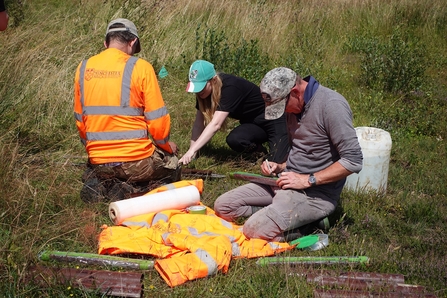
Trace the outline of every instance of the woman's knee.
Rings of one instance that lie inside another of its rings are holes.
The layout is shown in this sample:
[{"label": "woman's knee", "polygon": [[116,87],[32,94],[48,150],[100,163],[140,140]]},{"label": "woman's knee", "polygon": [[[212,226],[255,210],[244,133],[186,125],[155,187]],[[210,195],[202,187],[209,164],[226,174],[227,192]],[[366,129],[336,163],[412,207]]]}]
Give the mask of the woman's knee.
[{"label": "woman's knee", "polygon": [[250,143],[243,139],[239,138],[233,134],[230,133],[226,138],[226,142],[231,149],[237,152],[243,152]]},{"label": "woman's knee", "polygon": [[229,147],[238,152],[249,151],[255,150],[259,144],[261,144],[267,141],[267,134],[262,128],[255,124],[251,123],[246,123],[240,125],[235,128],[227,135],[226,140]]}]

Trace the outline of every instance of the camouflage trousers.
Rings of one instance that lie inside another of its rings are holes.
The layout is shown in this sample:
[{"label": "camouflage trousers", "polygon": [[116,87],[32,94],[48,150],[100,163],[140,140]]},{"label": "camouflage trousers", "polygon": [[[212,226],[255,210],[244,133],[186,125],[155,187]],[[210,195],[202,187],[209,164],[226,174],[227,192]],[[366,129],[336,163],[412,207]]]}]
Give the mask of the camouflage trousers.
[{"label": "camouflage trousers", "polygon": [[95,165],[89,163],[82,177],[84,184],[81,193],[81,199],[86,202],[113,201],[129,198],[138,194],[142,194],[158,186],[181,180],[181,172],[178,166],[178,157],[167,153],[157,148],[151,156],[142,160],[127,162],[119,162]]},{"label": "camouflage trousers", "polygon": [[153,180],[173,180],[177,181],[176,172],[178,165],[178,157],[167,153],[157,148],[150,157],[141,160],[128,162],[95,165],[91,165],[98,177],[104,179],[117,178],[129,183],[150,181]]}]

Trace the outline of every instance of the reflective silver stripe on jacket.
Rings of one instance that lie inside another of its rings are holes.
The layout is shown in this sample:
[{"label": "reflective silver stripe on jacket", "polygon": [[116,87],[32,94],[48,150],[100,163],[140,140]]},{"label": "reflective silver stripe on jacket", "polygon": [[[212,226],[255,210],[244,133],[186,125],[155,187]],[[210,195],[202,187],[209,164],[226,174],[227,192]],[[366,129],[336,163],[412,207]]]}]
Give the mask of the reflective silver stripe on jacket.
[{"label": "reflective silver stripe on jacket", "polygon": [[87,61],[88,60],[83,60],[81,64],[80,71],[80,80],[79,78],[80,85],[80,96],[81,106],[84,107],[84,86],[85,72]]},{"label": "reflective silver stripe on jacket", "polygon": [[[154,120],[162,117],[168,115],[168,112],[166,107],[164,106],[154,111],[144,113],[146,121],[147,120]],[[168,135],[166,138],[160,140],[158,139],[154,139],[153,137],[153,141],[158,145],[162,145],[167,144],[170,138]]]},{"label": "reflective silver stripe on jacket", "polygon": [[116,140],[137,139],[143,138],[147,138],[147,131],[145,130],[127,130],[129,131],[107,132],[87,132],[86,135],[87,140],[96,141]]},{"label": "reflective silver stripe on jacket", "polygon": [[134,67],[138,59],[137,57],[131,56],[126,63],[124,70],[122,83],[121,94],[121,107],[129,107],[130,103],[131,85],[131,79]]},{"label": "reflective silver stripe on jacket", "polygon": [[80,122],[83,122],[82,116],[83,115],[75,112],[74,115],[75,119]]},{"label": "reflective silver stripe on jacket", "polygon": [[205,264],[206,264],[208,271],[207,276],[213,275],[217,273],[218,265],[214,258],[205,250],[201,249],[198,249],[194,252],[193,253]]},{"label": "reflective silver stripe on jacket", "polygon": [[87,115],[113,115],[134,116],[140,116],[144,113],[142,108],[129,107],[107,106],[89,106],[87,107],[83,107],[84,114]]},{"label": "reflective silver stripe on jacket", "polygon": [[167,136],[167,137],[161,140],[158,140],[154,139],[154,142],[159,145],[162,145],[168,143],[169,139],[169,136]]},{"label": "reflective silver stripe on jacket", "polygon": [[124,221],[124,222],[120,224],[123,226],[129,227],[132,226],[138,226],[144,228],[144,227],[146,228],[150,228],[150,226],[147,222],[141,221],[142,222],[130,221]]},{"label": "reflective silver stripe on jacket", "polygon": [[162,117],[168,114],[167,108],[164,105],[163,107],[158,109],[154,111],[149,112],[145,112],[144,115],[147,120],[154,120]]},{"label": "reflective silver stripe on jacket", "polygon": [[276,250],[281,248],[281,246],[276,243],[272,242],[268,242],[268,244],[272,250]]},{"label": "reflective silver stripe on jacket", "polygon": [[[85,60],[81,63],[80,72],[80,95],[82,110],[82,115],[81,115],[75,113],[75,118],[79,121],[83,121],[83,115],[107,115],[130,116],[144,116],[144,111],[142,108],[130,107],[131,85],[131,81],[133,70],[138,59],[138,58],[132,56],[127,61],[124,70],[122,80],[120,103],[120,106],[85,106],[84,93],[85,95],[85,73],[87,60]],[[148,138],[148,134],[147,130],[128,130],[130,131],[108,132],[86,132],[86,139],[90,141],[99,141],[120,140],[133,139]]]}]

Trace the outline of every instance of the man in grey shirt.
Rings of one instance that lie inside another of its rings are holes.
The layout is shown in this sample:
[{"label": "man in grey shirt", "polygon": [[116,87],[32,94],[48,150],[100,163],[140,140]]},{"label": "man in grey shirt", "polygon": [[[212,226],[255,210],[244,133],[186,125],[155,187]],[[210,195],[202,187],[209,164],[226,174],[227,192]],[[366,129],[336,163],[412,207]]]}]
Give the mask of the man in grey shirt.
[{"label": "man in grey shirt", "polygon": [[361,172],[363,156],[352,121],[352,112],[348,103],[342,95],[321,85],[311,76],[303,79],[289,68],[279,67],[268,72],[261,82],[260,87],[266,106],[265,119],[276,119],[286,112],[291,148],[286,162],[281,164],[265,161],[261,166],[261,170],[264,175],[278,175],[277,186],[273,187],[255,183],[246,184],[221,195],[215,202],[214,207],[217,215],[227,220],[232,221],[240,217],[249,217],[242,228],[246,237],[277,241],[287,241],[300,227],[327,217],[335,210],[348,174]]}]

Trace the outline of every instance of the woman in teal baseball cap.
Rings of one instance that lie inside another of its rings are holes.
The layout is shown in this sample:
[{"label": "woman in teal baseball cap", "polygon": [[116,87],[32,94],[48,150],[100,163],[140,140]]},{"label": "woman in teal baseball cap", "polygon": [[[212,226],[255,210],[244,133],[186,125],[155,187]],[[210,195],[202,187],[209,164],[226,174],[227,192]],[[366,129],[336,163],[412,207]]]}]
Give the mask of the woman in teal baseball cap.
[{"label": "woman in teal baseball cap", "polygon": [[281,163],[285,161],[289,149],[289,145],[286,124],[285,115],[276,120],[268,120],[264,119],[265,109],[265,104],[260,91],[259,86],[242,78],[229,74],[216,72],[213,64],[204,60],[196,60],[189,69],[189,81],[185,91],[195,94],[197,111],[193,126],[189,149],[178,162],[188,165],[196,156],[197,152],[210,141],[216,132],[226,127],[226,121],[228,117],[239,120],[240,125],[234,128],[226,137],[226,141],[230,148],[237,152],[265,152],[264,143],[268,141],[269,151],[266,156],[269,160]]}]

